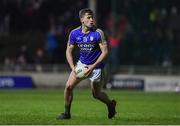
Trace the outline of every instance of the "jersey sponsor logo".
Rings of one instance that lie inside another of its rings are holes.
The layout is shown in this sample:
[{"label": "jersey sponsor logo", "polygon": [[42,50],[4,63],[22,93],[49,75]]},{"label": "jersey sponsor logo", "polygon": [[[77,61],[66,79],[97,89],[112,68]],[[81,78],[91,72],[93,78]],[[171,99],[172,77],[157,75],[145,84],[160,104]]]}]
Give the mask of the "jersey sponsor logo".
[{"label": "jersey sponsor logo", "polygon": [[92,51],[94,48],[95,47],[94,44],[90,43],[85,43],[87,44],[83,43],[79,43],[81,44],[78,44],[78,46],[80,49],[80,51],[87,52]]}]

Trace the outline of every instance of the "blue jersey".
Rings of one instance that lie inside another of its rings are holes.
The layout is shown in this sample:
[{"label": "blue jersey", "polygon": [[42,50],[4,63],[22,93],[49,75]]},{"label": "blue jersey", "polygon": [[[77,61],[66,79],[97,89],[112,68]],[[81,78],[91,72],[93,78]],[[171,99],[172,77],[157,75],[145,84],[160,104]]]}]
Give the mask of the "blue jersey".
[{"label": "blue jersey", "polygon": [[[80,53],[80,57],[79,59],[81,63],[89,65],[95,63],[98,58],[101,54],[102,53],[99,46],[100,43],[106,42],[105,39],[103,31],[99,29],[94,30],[90,31],[87,33],[86,34],[82,33],[82,31],[81,26],[71,31],[69,37],[68,44],[75,45],[77,45],[79,47]],[[104,62],[98,64],[96,68],[103,68],[104,66]]]}]

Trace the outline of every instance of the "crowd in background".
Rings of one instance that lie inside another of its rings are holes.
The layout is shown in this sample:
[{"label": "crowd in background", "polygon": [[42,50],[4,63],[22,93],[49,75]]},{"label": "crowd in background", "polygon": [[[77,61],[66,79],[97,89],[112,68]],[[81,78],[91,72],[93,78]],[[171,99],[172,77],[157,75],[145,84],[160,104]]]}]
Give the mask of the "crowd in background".
[{"label": "crowd in background", "polygon": [[[179,9],[180,11],[180,6],[178,6],[178,0],[143,0],[145,1],[139,0],[119,0],[121,1],[116,0],[115,5],[112,1],[106,4],[111,4],[111,7],[114,7],[116,9],[111,9],[111,13],[108,13],[106,9],[104,9],[102,14],[106,13],[109,14],[106,19],[101,17],[101,22],[104,22],[105,26],[109,39],[111,48],[112,48],[111,55],[111,61],[116,65],[122,64],[131,65],[154,65],[168,67],[173,65],[177,67],[180,63],[179,51],[180,47],[180,14]],[[114,15],[115,28],[112,26],[113,18]],[[115,57],[119,57],[118,59]]]},{"label": "crowd in background", "polygon": [[[65,52],[68,35],[71,30],[80,25],[78,13],[81,8],[87,7],[87,1],[81,0],[48,0],[0,0],[0,40],[1,50],[0,61],[2,65],[3,61],[6,64],[33,64],[31,63],[40,64],[52,64],[65,63]],[[12,50],[11,46],[14,46]],[[10,38],[14,38],[13,40]]]},{"label": "crowd in background", "polygon": [[[108,0],[97,0],[97,22],[100,28],[104,29],[110,48],[109,63],[116,65],[154,65],[167,67],[172,66],[178,66],[180,63],[180,57],[179,53],[180,45],[180,15],[179,11],[178,0],[113,0],[117,2],[114,6],[112,1]],[[15,51],[8,50],[7,46],[11,46],[14,43],[11,38],[8,45],[0,41],[1,50],[0,63],[11,64],[9,63],[26,64],[33,63],[37,64],[52,63],[65,63],[65,50],[69,32],[80,24],[78,15],[78,11],[83,8],[88,6],[88,1],[84,0],[77,0],[75,1],[71,0],[65,1],[67,0],[0,0],[0,39],[5,37],[6,42],[13,35],[24,37],[28,36],[26,33],[42,34],[42,39],[28,42],[23,39],[16,47]],[[33,34],[29,34],[29,40],[34,37]],[[36,47],[37,43],[41,43]]]}]

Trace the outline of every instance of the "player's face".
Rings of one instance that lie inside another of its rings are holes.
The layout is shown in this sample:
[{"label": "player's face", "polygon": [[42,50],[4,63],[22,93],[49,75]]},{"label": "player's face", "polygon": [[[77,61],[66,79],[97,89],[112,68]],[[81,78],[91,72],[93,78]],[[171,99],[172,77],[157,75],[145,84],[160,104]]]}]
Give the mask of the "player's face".
[{"label": "player's face", "polygon": [[87,13],[85,13],[85,14],[81,19],[82,25],[83,23],[86,27],[90,28],[93,27],[94,23],[93,15],[91,15]]}]

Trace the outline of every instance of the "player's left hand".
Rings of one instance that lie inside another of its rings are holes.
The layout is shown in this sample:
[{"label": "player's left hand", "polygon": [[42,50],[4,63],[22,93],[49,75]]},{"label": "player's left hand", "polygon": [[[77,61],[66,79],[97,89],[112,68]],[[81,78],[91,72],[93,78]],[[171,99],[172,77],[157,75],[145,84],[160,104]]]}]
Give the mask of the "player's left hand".
[{"label": "player's left hand", "polygon": [[85,74],[86,78],[87,77],[91,74],[94,69],[94,66],[92,65],[88,65],[86,66],[87,70]]}]

